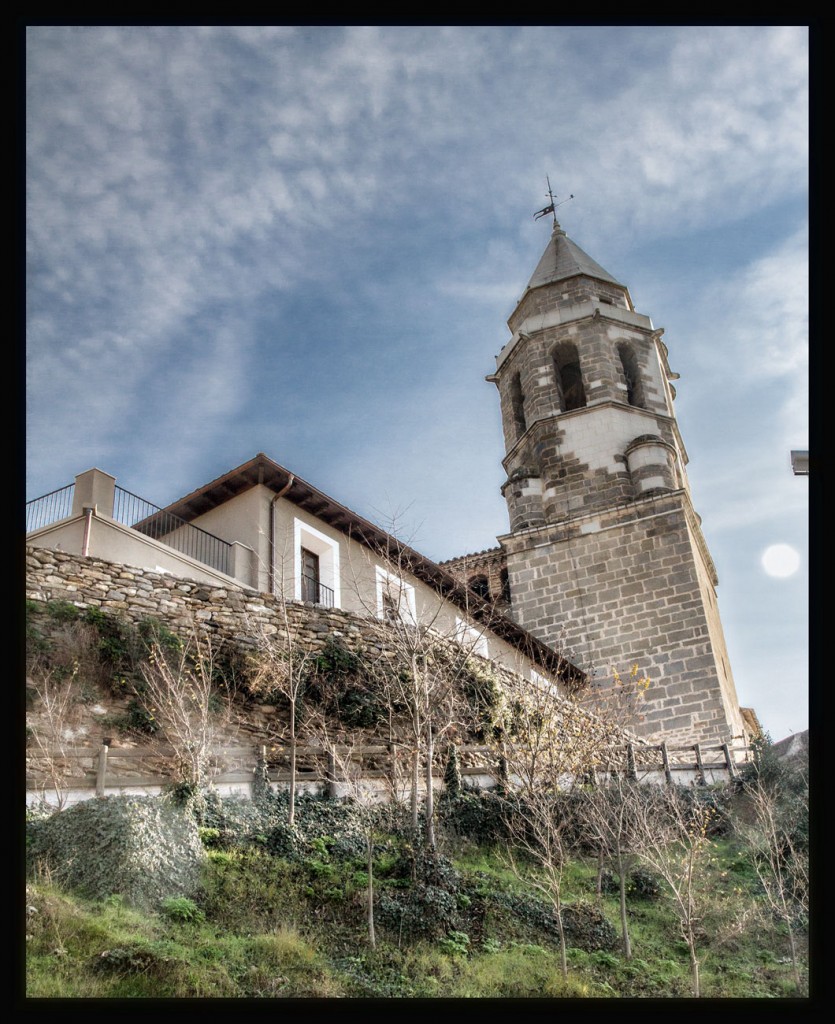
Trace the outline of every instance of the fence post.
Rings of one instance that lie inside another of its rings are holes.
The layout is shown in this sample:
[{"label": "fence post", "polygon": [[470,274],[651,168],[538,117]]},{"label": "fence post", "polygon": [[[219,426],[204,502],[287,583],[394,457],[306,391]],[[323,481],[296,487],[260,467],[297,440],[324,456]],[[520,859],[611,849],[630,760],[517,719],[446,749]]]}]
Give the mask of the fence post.
[{"label": "fence post", "polygon": [[667,748],[666,741],[662,741],[659,748],[661,752],[663,768],[666,782],[668,785],[672,785],[672,775]]},{"label": "fence post", "polygon": [[268,764],[267,760],[266,745],[261,745],[259,748],[258,758],[253,773],[253,779],[251,787],[252,791],[252,798],[254,801],[265,795],[269,788]]},{"label": "fence post", "polygon": [[737,777],[737,773],[729,752],[729,748],[727,743],[723,743],[722,747],[730,780],[735,780]]},{"label": "fence post", "polygon": [[336,772],[336,762],[335,753],[333,747],[329,745],[327,755],[326,786],[326,798],[330,800],[337,799],[338,791]]},{"label": "fence post", "polygon": [[107,760],[110,740],[108,738],[103,740],[98,756],[98,762],[95,794],[98,797],[105,795],[106,782]]},{"label": "fence post", "polygon": [[695,743],[694,748],[696,760],[696,765],[699,777],[699,785],[706,785],[706,778],[703,766],[701,752],[700,743]]},{"label": "fence post", "polygon": [[627,779],[632,782],[637,781],[637,775],[634,751],[634,744],[630,741],[627,745],[627,758],[626,771]]}]

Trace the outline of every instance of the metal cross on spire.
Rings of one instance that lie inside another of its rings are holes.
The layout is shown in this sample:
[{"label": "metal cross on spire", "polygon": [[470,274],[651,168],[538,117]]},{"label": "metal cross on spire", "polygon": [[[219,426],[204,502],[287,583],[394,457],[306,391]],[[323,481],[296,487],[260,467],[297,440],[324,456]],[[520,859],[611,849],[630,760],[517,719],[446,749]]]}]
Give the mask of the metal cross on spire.
[{"label": "metal cross on spire", "polygon": [[[546,181],[548,189],[546,194],[551,201],[549,205],[544,208],[533,215],[534,219],[538,219],[550,213],[553,215],[553,220],[555,227],[557,224],[556,214],[555,211],[558,206],[569,200],[565,200],[561,203],[557,204],[556,200],[557,196],[553,193],[548,175]],[[567,198],[574,199],[573,193]]]}]

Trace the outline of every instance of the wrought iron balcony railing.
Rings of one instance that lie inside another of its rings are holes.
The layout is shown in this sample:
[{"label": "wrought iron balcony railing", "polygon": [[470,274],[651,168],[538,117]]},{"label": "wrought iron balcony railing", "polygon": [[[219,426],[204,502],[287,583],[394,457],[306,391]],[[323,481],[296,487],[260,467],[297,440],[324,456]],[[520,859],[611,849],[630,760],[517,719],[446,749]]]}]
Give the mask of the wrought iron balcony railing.
[{"label": "wrought iron balcony railing", "polygon": [[192,558],[225,573],[229,574],[231,544],[140,498],[117,486],[115,490],[113,519]]},{"label": "wrought iron balcony railing", "polygon": [[26,533],[28,533],[70,516],[73,504],[75,484],[73,483],[26,503]]},{"label": "wrought iron balcony railing", "polygon": [[334,607],[334,590],[320,583],[316,578],[302,573],[301,580],[301,600],[330,608]]}]

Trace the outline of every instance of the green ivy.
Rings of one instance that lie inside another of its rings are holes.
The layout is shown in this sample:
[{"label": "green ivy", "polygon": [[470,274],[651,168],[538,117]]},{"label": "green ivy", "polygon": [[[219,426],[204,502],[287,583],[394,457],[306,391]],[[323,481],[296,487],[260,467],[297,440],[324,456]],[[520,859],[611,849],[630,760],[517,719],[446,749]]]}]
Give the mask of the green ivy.
[{"label": "green ivy", "polygon": [[39,864],[47,868],[56,882],[89,898],[103,899],[114,893],[122,895],[135,906],[153,909],[173,891],[187,894],[196,890],[205,856],[194,819],[165,798],[110,796],[82,802],[65,809],[36,824],[27,851],[28,863],[33,871]]},{"label": "green ivy", "polygon": [[151,647],[156,646],[164,650],[178,653],[182,651],[184,646],[182,638],[172,631],[162,622],[154,618],[146,618],[139,622],[137,629],[138,635],[146,650],[150,651]]}]

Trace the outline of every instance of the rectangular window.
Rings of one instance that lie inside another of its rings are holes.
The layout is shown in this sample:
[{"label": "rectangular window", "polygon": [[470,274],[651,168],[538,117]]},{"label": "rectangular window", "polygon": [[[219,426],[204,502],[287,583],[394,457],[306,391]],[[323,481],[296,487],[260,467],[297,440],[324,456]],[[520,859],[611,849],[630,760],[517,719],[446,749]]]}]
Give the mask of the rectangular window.
[{"label": "rectangular window", "polygon": [[400,616],[398,603],[388,587],[384,587],[382,595],[382,607],[383,617],[386,621],[393,622],[397,621]]},{"label": "rectangular window", "polygon": [[397,576],[377,565],[376,570],[377,607],[378,617],[386,621],[394,622],[401,621],[414,625],[417,621],[416,614],[415,592],[414,587]]},{"label": "rectangular window", "polygon": [[301,580],[302,600],[311,602],[316,604],[320,603],[320,581],[319,556],[303,547],[301,547],[301,558],[302,576]]},{"label": "rectangular window", "polygon": [[456,618],[455,637],[459,644],[467,649],[471,653],[487,658],[489,655],[488,642],[486,636],[476,628],[466,623],[463,619]]}]

